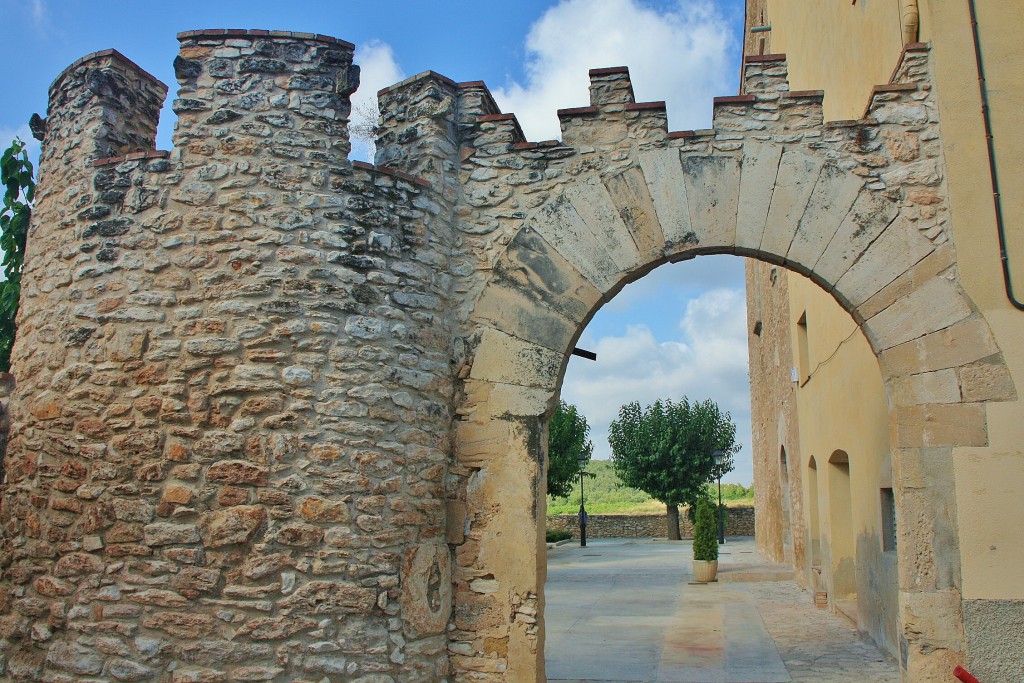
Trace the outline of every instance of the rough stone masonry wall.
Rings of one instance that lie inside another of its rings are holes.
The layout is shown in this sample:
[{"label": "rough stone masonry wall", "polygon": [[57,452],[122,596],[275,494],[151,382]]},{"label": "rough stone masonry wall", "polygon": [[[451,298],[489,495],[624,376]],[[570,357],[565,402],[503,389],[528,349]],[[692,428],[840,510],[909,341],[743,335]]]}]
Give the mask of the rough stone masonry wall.
[{"label": "rough stone masonry wall", "polygon": [[[667,529],[666,515],[628,515],[594,514],[588,516],[587,535],[592,538],[665,538]],[[755,530],[754,522],[755,516],[753,507],[728,507],[725,530],[726,536],[754,536]],[[547,517],[547,529],[572,532],[574,538],[580,538],[577,515],[552,515]],[[685,538],[693,538],[693,525],[688,516],[683,511],[680,515],[680,533]]]},{"label": "rough stone masonry wall", "polygon": [[420,181],[352,164],[347,160],[349,96],[359,82],[350,44],[310,34],[211,31],[182,34],[174,153],[152,152],[157,113],[166,89],[115,52],[92,55],[60,74],[53,87],[13,365],[20,380],[2,505],[4,590],[0,599],[0,674],[5,680],[322,681],[440,680],[446,676],[450,579],[444,512],[453,380],[447,263],[450,241],[432,190]]}]

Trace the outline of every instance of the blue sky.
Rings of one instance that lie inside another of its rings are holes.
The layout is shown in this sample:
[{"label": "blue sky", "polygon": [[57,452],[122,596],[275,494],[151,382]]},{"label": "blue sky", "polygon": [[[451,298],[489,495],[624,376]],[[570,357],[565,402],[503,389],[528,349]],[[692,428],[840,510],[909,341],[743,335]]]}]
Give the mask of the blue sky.
[{"label": "blue sky", "polygon": [[[354,98],[354,120],[373,103],[375,90],[430,68],[458,81],[485,80],[504,111],[516,112],[529,140],[557,137],[556,108],[587,105],[588,68],[629,65],[638,100],[667,100],[670,130],[710,127],[712,96],[736,94],[740,58],[743,0],[519,0],[515,2],[395,1],[329,2],[293,1],[201,2],[182,0],[172,3],[84,0],[0,0],[5,31],[0,50],[5,82],[0,91],[0,143],[4,148],[14,135],[29,139],[27,122],[32,113],[45,114],[47,86],[64,67],[87,53],[113,47],[170,86],[169,102],[176,92],[172,64],[178,46],[176,32],[204,28],[255,28],[306,31],[334,36],[355,43],[364,83]],[[633,399],[646,403],[660,397],[712,398],[733,415],[745,447],[729,480],[749,484],[752,477],[742,259],[721,255],[662,267],[630,286],[599,312],[584,334],[580,345],[599,351],[597,364],[573,358],[563,386],[563,398],[577,404],[592,423],[596,457],[609,457],[605,431],[618,406]],[[158,149],[170,147],[174,115],[165,106],[157,142]],[[364,146],[353,150],[356,158],[367,158],[372,152]]]}]

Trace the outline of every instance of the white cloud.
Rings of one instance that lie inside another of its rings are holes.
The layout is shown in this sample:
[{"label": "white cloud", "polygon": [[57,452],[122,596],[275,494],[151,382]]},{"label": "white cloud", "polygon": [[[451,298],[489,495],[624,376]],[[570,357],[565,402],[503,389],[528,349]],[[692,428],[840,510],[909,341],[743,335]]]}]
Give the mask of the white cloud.
[{"label": "white cloud", "polygon": [[[360,67],[360,88],[352,95],[352,123],[354,127],[368,127],[377,125],[377,91],[403,80],[405,76],[396,60],[391,46],[379,40],[373,40],[357,47],[354,60]],[[375,150],[372,140],[352,136],[352,158],[372,162]]]},{"label": "white cloud", "polygon": [[608,425],[617,416],[619,406],[634,400],[646,405],[659,398],[678,399],[685,395],[692,400],[712,399],[724,410],[729,411],[737,427],[737,438],[744,446],[736,461],[736,468],[725,480],[749,484],[753,478],[750,450],[751,432],[745,298],[743,289],[711,289],[690,300],[678,323],[678,338],[660,342],[646,325],[629,326],[624,335],[587,340],[587,348],[597,351],[597,363],[573,358],[563,383],[562,398],[580,408],[590,424],[595,458],[610,458],[607,436]]},{"label": "white cloud", "polygon": [[43,0],[32,0],[31,5],[32,19],[34,24],[37,28],[41,28],[45,22],[47,14],[47,10],[44,4]]},{"label": "white cloud", "polygon": [[680,0],[669,10],[661,13],[635,0],[564,0],[547,11],[532,27],[526,39],[525,83],[513,82],[492,92],[503,111],[516,113],[529,140],[559,138],[556,109],[588,105],[588,69],[628,65],[638,101],[661,100],[667,101],[670,129],[709,127],[712,96],[732,94],[735,66],[729,58],[728,49],[735,39],[716,4],[708,0]]}]

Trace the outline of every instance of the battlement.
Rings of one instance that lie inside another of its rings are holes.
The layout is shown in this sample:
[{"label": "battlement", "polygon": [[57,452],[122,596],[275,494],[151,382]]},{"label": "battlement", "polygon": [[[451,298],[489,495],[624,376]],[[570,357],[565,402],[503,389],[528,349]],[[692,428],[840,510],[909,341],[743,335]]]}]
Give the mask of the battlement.
[{"label": "battlement", "polygon": [[[174,64],[180,91],[172,107],[179,116],[173,140],[186,160],[192,153],[222,158],[265,154],[289,159],[320,158],[331,163],[346,164],[349,151],[348,120],[351,111],[350,96],[359,85],[359,68],[352,63],[353,44],[318,34],[272,31],[216,29],[180,33],[181,50]],[[211,140],[220,141],[211,148]]]},{"label": "battlement", "polygon": [[116,50],[108,49],[87,55],[74,62],[60,73],[50,86],[43,161],[44,167],[48,159],[57,157],[63,165],[80,157],[83,166],[96,159],[154,149],[160,110],[168,90],[167,86]]}]

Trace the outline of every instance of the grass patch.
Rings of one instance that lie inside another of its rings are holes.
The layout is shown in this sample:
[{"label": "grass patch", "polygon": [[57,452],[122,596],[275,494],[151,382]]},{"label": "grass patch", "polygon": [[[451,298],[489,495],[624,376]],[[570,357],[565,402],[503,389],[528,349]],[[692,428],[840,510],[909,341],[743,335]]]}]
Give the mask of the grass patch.
[{"label": "grass patch", "polygon": [[[585,501],[588,514],[661,514],[665,512],[665,506],[641,491],[623,485],[616,474],[610,461],[593,460],[588,465],[587,472],[595,476],[585,478]],[[547,497],[547,515],[577,514],[581,503],[578,479],[571,493],[565,498]],[[753,487],[745,487],[739,484],[722,484],[723,503],[730,506],[753,505],[754,499]],[[717,501],[717,484],[711,484],[709,490],[713,498]]]}]

